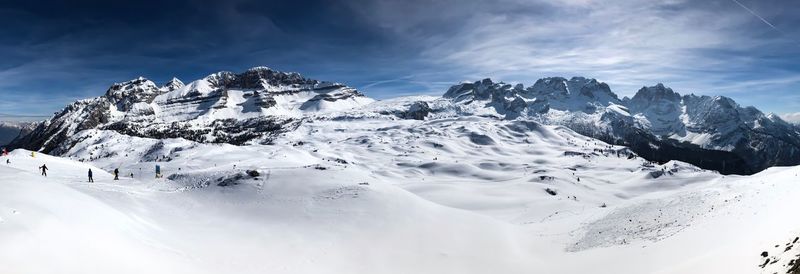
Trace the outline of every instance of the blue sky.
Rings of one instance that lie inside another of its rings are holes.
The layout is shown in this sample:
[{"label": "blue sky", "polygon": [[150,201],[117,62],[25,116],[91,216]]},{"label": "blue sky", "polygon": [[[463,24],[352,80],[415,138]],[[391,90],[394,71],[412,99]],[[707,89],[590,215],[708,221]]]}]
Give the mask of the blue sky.
[{"label": "blue sky", "polygon": [[252,1],[219,1],[7,1],[0,5],[0,106],[0,114],[49,115],[73,100],[101,95],[112,83],[143,76],[162,83],[175,76],[187,82],[220,70],[241,71],[259,64],[286,71],[297,71],[310,78],[347,83],[378,99],[411,94],[442,94],[452,83],[489,77],[511,83],[532,84],[536,79],[551,76],[587,76],[609,83],[617,94],[631,96],[639,87],[662,82],[679,92],[730,96],[743,105],[754,105],[765,111],[783,114],[800,113],[800,15],[800,0],[711,0],[705,1],[663,0],[567,0],[563,1],[511,0],[483,1],[452,0]]}]

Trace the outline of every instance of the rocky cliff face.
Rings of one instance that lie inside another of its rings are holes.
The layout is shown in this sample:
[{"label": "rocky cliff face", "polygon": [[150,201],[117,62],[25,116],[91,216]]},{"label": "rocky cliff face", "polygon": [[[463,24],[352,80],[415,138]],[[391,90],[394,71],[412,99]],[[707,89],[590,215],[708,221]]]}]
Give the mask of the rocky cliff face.
[{"label": "rocky cliff face", "polygon": [[68,138],[83,130],[96,129],[112,130],[128,135],[151,138],[182,138],[199,142],[213,142],[238,144],[253,143],[269,143],[275,134],[292,129],[301,120],[306,112],[321,112],[346,109],[366,104],[373,101],[354,89],[341,84],[308,79],[297,73],[280,72],[264,67],[256,67],[242,73],[218,72],[185,85],[179,79],[173,79],[160,87],[150,80],[141,77],[125,82],[112,85],[103,96],[72,103],[36,128],[29,134],[16,139],[10,146],[53,153],[57,154],[70,148],[72,144]]}]

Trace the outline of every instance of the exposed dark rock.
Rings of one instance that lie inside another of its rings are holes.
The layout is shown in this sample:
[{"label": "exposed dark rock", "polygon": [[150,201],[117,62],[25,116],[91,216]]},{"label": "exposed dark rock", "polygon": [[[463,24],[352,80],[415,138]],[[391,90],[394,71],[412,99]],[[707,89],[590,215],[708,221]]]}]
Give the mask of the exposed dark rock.
[{"label": "exposed dark rock", "polygon": [[428,104],[428,103],[420,101],[416,102],[412,103],[406,111],[400,112],[396,115],[400,118],[406,119],[423,120],[433,111]]},{"label": "exposed dark rock", "polygon": [[221,187],[238,185],[240,180],[242,180],[246,177],[242,174],[238,172],[237,174],[230,176],[221,177],[216,180],[220,183],[216,184]]},{"label": "exposed dark rock", "polygon": [[260,175],[260,173],[256,170],[247,170],[246,172],[248,176],[253,177],[259,177]]}]

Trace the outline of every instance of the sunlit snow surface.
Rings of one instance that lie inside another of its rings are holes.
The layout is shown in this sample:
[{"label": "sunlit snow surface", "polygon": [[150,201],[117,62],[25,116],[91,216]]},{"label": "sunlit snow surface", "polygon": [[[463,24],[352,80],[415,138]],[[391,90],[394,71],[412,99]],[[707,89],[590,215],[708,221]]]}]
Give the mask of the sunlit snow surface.
[{"label": "sunlit snow surface", "polygon": [[[475,116],[424,120],[401,120],[364,116],[348,120],[346,113],[314,116],[296,130],[279,137],[272,145],[235,146],[223,144],[200,144],[181,139],[156,140],[126,136],[110,131],[89,130],[72,137],[82,140],[62,158],[16,150],[0,164],[0,273],[770,273],[783,270],[800,248],[782,246],[800,233],[800,219],[795,216],[800,203],[799,167],[772,168],[752,176],[722,176],[678,161],[656,166],[636,157],[628,159],[625,147],[612,146],[577,134],[566,128],[521,121],[503,121]],[[761,269],[763,250],[780,260]],[[377,102],[366,108],[392,108],[392,102]],[[154,165],[160,165],[166,178],[155,179]],[[47,164],[49,177],[39,176],[37,166]],[[112,181],[112,169],[120,168],[122,180]],[[95,183],[86,182],[89,168],[94,170]],[[247,175],[247,170],[258,170],[258,177]]]}]

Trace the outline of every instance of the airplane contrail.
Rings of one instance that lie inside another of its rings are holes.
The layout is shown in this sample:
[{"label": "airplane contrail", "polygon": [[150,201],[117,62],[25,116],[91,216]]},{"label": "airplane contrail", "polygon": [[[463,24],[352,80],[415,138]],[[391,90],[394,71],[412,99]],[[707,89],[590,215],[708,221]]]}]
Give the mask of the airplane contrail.
[{"label": "airplane contrail", "polygon": [[782,34],[786,34],[781,31],[781,30],[776,27],[771,23],[764,18],[755,13],[755,12],[744,5],[737,0],[730,0],[732,1],[756,17],[769,26],[773,29],[781,33]]},{"label": "airplane contrail", "polygon": [[774,30],[781,34],[782,36],[797,45],[800,46],[800,40],[798,40],[792,37],[786,33],[777,28],[777,27],[759,15],[749,8],[747,7],[737,0],[730,0],[735,3],[747,11],[751,14],[759,19]]}]

